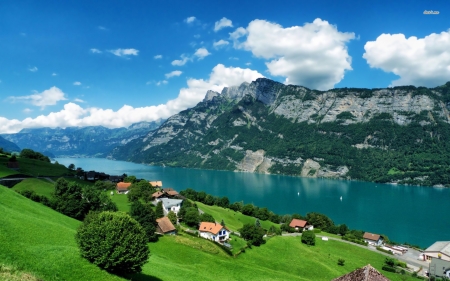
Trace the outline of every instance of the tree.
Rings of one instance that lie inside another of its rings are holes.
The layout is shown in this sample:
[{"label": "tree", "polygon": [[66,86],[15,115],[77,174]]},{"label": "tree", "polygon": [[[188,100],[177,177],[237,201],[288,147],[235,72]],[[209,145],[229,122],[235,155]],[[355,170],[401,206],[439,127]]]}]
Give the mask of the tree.
[{"label": "tree", "polygon": [[222,219],[220,224],[224,227],[226,226],[224,220]]},{"label": "tree", "polygon": [[232,210],[237,212],[241,212],[242,209],[244,205],[242,201],[238,202],[234,202],[234,203],[230,205],[230,209],[232,209]]},{"label": "tree", "polygon": [[90,186],[86,186],[82,188],[82,195],[84,206],[84,214],[86,214],[90,211],[118,211],[117,205],[111,200],[109,196],[105,194],[102,190]]},{"label": "tree", "polygon": [[247,204],[243,206],[242,210],[242,214],[250,216],[253,216],[254,212],[254,206],[251,204]]},{"label": "tree", "polygon": [[315,237],[316,237],[314,232],[312,231],[304,231],[302,234],[301,239],[302,243],[312,246],[316,245],[315,244]]},{"label": "tree", "polygon": [[255,226],[259,228],[260,226],[261,228],[261,225],[259,219],[257,218],[255,222]]},{"label": "tree", "polygon": [[213,205],[215,200],[214,201],[214,197],[208,194],[209,195],[206,195],[204,202],[207,205],[211,206]]},{"label": "tree", "polygon": [[313,213],[308,213],[306,216],[306,221],[307,219],[308,223],[312,225],[316,228],[323,229],[321,230],[327,231],[330,227],[334,226],[334,223],[330,218],[323,214],[312,212]]},{"label": "tree", "polygon": [[159,201],[156,206],[155,213],[156,214],[156,218],[160,218],[164,217],[164,212],[163,208],[162,201]]},{"label": "tree", "polygon": [[225,197],[221,197],[218,202],[218,206],[225,208],[229,208],[230,202],[228,198],[229,197],[223,196]]},{"label": "tree", "polygon": [[60,178],[56,181],[55,186],[54,194],[55,200],[55,210],[63,214],[76,219],[82,220],[86,214],[86,208],[83,197],[82,192],[82,187],[76,183],[69,182],[63,178]]},{"label": "tree", "polygon": [[167,216],[170,221],[171,221],[173,225],[176,225],[177,223],[177,215],[172,211],[170,211]]},{"label": "tree", "polygon": [[75,170],[75,166],[72,162],[70,165],[69,163],[68,169],[71,170]]},{"label": "tree", "polygon": [[194,227],[198,227],[199,221],[200,223],[200,218],[198,210],[194,207],[190,207],[186,209],[186,212],[183,218],[183,221],[189,226]]},{"label": "tree", "polygon": [[347,226],[345,225],[347,224],[341,224],[340,226],[339,224],[339,229],[338,231],[341,236],[344,236],[349,230]]},{"label": "tree", "polygon": [[132,175],[133,176],[126,176],[123,181],[124,182],[129,183],[133,183],[137,182],[137,181],[136,177]]},{"label": "tree", "polygon": [[265,230],[252,224],[245,224],[239,231],[241,235],[241,237],[250,243],[251,245],[258,246],[265,243],[265,241],[263,238],[265,234]]},{"label": "tree", "polygon": [[207,213],[202,213],[200,216],[200,221],[203,222],[210,222],[214,223],[215,221],[214,217],[211,215]]},{"label": "tree", "polygon": [[344,266],[345,262],[345,260],[341,258],[339,258],[338,261],[337,265],[338,264],[340,266]]},{"label": "tree", "polygon": [[147,237],[145,232],[141,225],[135,220],[125,213],[119,212],[103,212],[101,213],[90,213],[78,229],[75,238],[80,250],[82,257],[101,268],[113,273],[117,273],[121,274],[126,273],[140,272],[143,266],[147,261],[149,257],[149,249],[147,245]]},{"label": "tree", "polygon": [[139,222],[145,231],[149,242],[157,241],[158,237],[155,233],[157,224],[156,221],[156,217],[155,213],[149,204],[143,204],[139,201],[135,201],[131,203],[130,216],[138,222]]}]

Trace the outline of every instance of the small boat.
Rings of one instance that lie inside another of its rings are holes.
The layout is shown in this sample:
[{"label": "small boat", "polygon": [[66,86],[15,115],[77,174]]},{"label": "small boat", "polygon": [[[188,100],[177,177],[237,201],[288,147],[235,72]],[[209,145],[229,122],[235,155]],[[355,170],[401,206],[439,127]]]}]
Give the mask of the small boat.
[{"label": "small boat", "polygon": [[340,198],[341,202],[342,200],[342,195]]},{"label": "small boat", "polygon": [[299,193],[298,191],[298,195],[299,197]]}]

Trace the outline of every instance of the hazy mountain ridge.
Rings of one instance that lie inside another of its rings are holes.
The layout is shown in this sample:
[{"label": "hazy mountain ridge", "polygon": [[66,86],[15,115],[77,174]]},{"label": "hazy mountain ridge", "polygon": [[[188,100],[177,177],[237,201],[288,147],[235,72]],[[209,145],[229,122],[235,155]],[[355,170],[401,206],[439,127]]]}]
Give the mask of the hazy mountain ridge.
[{"label": "hazy mountain ridge", "polygon": [[71,157],[75,156],[82,157],[105,157],[114,148],[118,146],[123,145],[146,134],[151,130],[155,129],[164,121],[156,121],[154,122],[142,122],[133,124],[127,128],[122,128],[110,129],[100,126],[59,128],[47,128],[25,129],[15,134],[2,134],[1,136],[7,140],[17,144],[21,149],[28,148],[45,153],[49,152],[57,157]]},{"label": "hazy mountain ridge", "polygon": [[450,179],[446,176],[449,163],[442,157],[450,155],[450,127],[449,123],[450,83],[434,88],[407,86],[382,89],[335,89],[327,91],[318,91],[299,86],[286,85],[263,78],[240,86],[226,88],[220,93],[209,91],[202,102],[195,107],[181,112],[171,117],[158,129],[113,150],[112,158],[150,164],[269,173],[277,173],[315,177],[347,178],[386,182],[394,182],[430,185],[450,184]]},{"label": "hazy mountain ridge", "polygon": [[7,140],[4,138],[0,136],[0,148],[3,148],[4,151],[11,152],[15,152],[20,151],[20,149],[16,144],[12,142]]}]

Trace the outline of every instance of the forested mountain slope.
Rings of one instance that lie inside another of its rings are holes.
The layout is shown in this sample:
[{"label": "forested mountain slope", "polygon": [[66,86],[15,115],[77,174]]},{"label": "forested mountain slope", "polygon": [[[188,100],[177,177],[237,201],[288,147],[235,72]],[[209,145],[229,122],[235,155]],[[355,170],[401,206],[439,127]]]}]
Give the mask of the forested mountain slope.
[{"label": "forested mountain slope", "polygon": [[248,84],[226,88],[220,93],[209,91],[204,100],[194,107],[171,117],[156,130],[114,149],[110,157],[141,163],[210,169],[218,169],[319,177],[354,179],[382,182],[394,182],[427,185],[450,185],[450,127],[449,122],[450,94],[450,83],[434,88],[407,86],[382,89],[362,89],[344,88],[325,91],[318,91],[299,86],[287,85],[262,78]]}]

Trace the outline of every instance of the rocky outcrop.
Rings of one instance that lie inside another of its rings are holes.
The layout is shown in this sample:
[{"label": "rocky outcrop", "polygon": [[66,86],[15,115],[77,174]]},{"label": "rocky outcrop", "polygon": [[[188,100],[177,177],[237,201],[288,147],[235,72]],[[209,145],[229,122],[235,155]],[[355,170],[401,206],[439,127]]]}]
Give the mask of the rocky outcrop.
[{"label": "rocky outcrop", "polygon": [[250,150],[247,150],[245,155],[241,162],[237,165],[237,169],[240,171],[251,172],[255,172],[260,165],[264,162],[264,157],[265,151],[263,150],[258,150],[254,152]]}]

